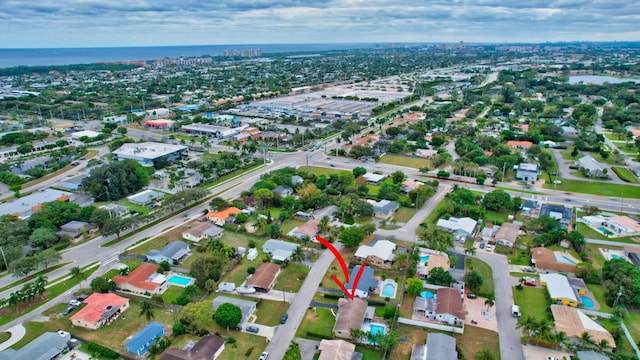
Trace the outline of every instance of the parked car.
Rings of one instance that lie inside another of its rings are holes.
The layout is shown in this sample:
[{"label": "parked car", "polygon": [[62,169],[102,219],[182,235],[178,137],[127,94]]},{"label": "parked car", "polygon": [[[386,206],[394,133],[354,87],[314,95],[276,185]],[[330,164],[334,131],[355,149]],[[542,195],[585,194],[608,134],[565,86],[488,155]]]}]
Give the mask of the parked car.
[{"label": "parked car", "polygon": [[80,301],[76,299],[72,299],[69,303],[70,306],[76,307],[81,305],[81,301]]},{"label": "parked car", "polygon": [[282,315],[280,319],[280,324],[285,324],[288,318],[288,313],[287,315],[286,313]]},{"label": "parked car", "polygon": [[68,306],[62,313],[62,315],[66,315],[65,316],[72,312],[76,307],[74,306]]},{"label": "parked car", "polygon": [[476,299],[477,297],[478,296],[474,293],[467,293],[467,298],[472,299]]},{"label": "parked car", "polygon": [[487,252],[488,251],[491,251],[492,249],[492,247],[489,243],[486,247]]},{"label": "parked car", "polygon": [[262,352],[258,360],[266,360],[268,357],[268,352],[264,351],[266,352]]},{"label": "parked car", "polygon": [[484,241],[483,243],[482,241],[479,246],[480,249],[484,249],[485,245]]},{"label": "parked car", "polygon": [[522,271],[530,273],[535,273],[536,271],[536,270],[530,267],[525,267],[521,269],[523,270]]},{"label": "parked car", "polygon": [[534,286],[534,288],[537,284],[536,283],[536,279],[534,278],[527,277],[523,277],[524,283],[524,285],[529,286]]},{"label": "parked car", "polygon": [[259,327],[252,325],[246,327],[246,331],[252,333],[257,334],[259,331]]}]

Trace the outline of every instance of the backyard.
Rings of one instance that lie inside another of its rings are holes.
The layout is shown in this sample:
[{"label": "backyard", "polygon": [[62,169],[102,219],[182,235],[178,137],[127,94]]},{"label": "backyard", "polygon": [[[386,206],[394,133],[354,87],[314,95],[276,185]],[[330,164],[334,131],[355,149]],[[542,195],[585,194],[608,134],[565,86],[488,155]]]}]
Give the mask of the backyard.
[{"label": "backyard", "polygon": [[279,323],[280,317],[287,312],[290,304],[286,302],[263,299],[261,299],[256,311],[255,314],[257,318],[256,323],[269,326],[277,326]]},{"label": "backyard", "polygon": [[279,290],[283,289],[287,292],[297,292],[300,288],[310,269],[308,266],[294,263],[290,263],[281,271],[277,278],[275,287]]},{"label": "backyard", "polygon": [[497,333],[490,330],[484,329],[478,327],[467,325],[465,328],[464,334],[456,334],[457,345],[460,349],[465,359],[474,359],[476,354],[485,348],[490,350],[496,357],[496,359],[500,359],[499,338]]},{"label": "backyard", "polygon": [[299,337],[320,340],[320,336],[328,338],[333,338],[333,328],[336,319],[330,308],[315,307],[314,309],[308,309],[303,320],[300,325],[295,335]]}]

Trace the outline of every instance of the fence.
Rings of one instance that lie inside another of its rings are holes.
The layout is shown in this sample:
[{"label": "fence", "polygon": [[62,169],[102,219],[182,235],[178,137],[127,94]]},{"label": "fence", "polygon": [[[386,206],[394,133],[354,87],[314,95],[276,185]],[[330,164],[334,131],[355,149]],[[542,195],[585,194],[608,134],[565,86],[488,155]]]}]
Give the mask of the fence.
[{"label": "fence", "polygon": [[434,323],[415,320],[410,319],[406,318],[398,318],[398,322],[404,324],[425,328],[429,328],[443,331],[452,332],[460,334],[464,334],[464,327],[459,327],[448,325],[438,324]]}]

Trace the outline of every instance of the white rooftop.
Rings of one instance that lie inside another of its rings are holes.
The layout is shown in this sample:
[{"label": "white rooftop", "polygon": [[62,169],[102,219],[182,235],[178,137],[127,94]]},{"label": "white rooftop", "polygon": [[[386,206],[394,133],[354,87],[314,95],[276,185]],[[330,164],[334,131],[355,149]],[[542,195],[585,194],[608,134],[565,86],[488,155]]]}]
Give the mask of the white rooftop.
[{"label": "white rooftop", "polygon": [[365,258],[372,255],[376,256],[386,261],[392,261],[394,257],[394,253],[393,252],[396,248],[396,244],[390,241],[386,240],[377,240],[373,246],[363,245],[359,247],[355,254],[356,257]]},{"label": "white rooftop", "polygon": [[365,179],[368,181],[378,182],[382,180],[386,177],[386,175],[369,173],[364,173],[366,174],[362,175],[364,179]]},{"label": "white rooftop", "polygon": [[188,146],[150,142],[146,142],[142,143],[126,143],[112,153],[118,156],[144,158],[148,158],[152,159],[168,155],[178,151],[186,150]]},{"label": "white rooftop", "polygon": [[477,221],[469,217],[459,218],[452,217],[447,220],[443,219],[439,219],[436,226],[448,229],[452,231],[459,230],[463,230],[469,234],[471,234],[477,224]]},{"label": "white rooftop", "polygon": [[566,299],[576,301],[578,301],[573,289],[570,284],[566,276],[559,274],[548,274],[540,273],[539,276],[541,282],[545,282],[549,294],[552,299]]},{"label": "white rooftop", "polygon": [[72,133],[71,136],[74,138],[78,138],[78,139],[82,137],[94,138],[101,134],[101,133],[89,130],[83,130],[85,131],[80,131]]},{"label": "white rooftop", "polygon": [[72,193],[53,189],[44,189],[14,200],[11,200],[0,204],[0,215],[15,214],[21,214],[20,217],[28,217],[34,206],[48,202],[54,201],[65,195],[72,195]]}]

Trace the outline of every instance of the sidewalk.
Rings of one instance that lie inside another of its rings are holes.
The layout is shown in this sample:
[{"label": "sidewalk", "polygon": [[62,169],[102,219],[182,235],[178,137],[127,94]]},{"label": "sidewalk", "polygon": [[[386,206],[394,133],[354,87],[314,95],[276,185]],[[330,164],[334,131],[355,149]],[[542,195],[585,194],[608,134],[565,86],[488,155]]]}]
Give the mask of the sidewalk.
[{"label": "sidewalk", "polygon": [[16,343],[25,336],[26,332],[26,330],[22,324],[23,323],[20,323],[6,330],[7,332],[11,333],[11,337],[6,341],[0,344],[0,351],[2,351],[10,347]]}]

